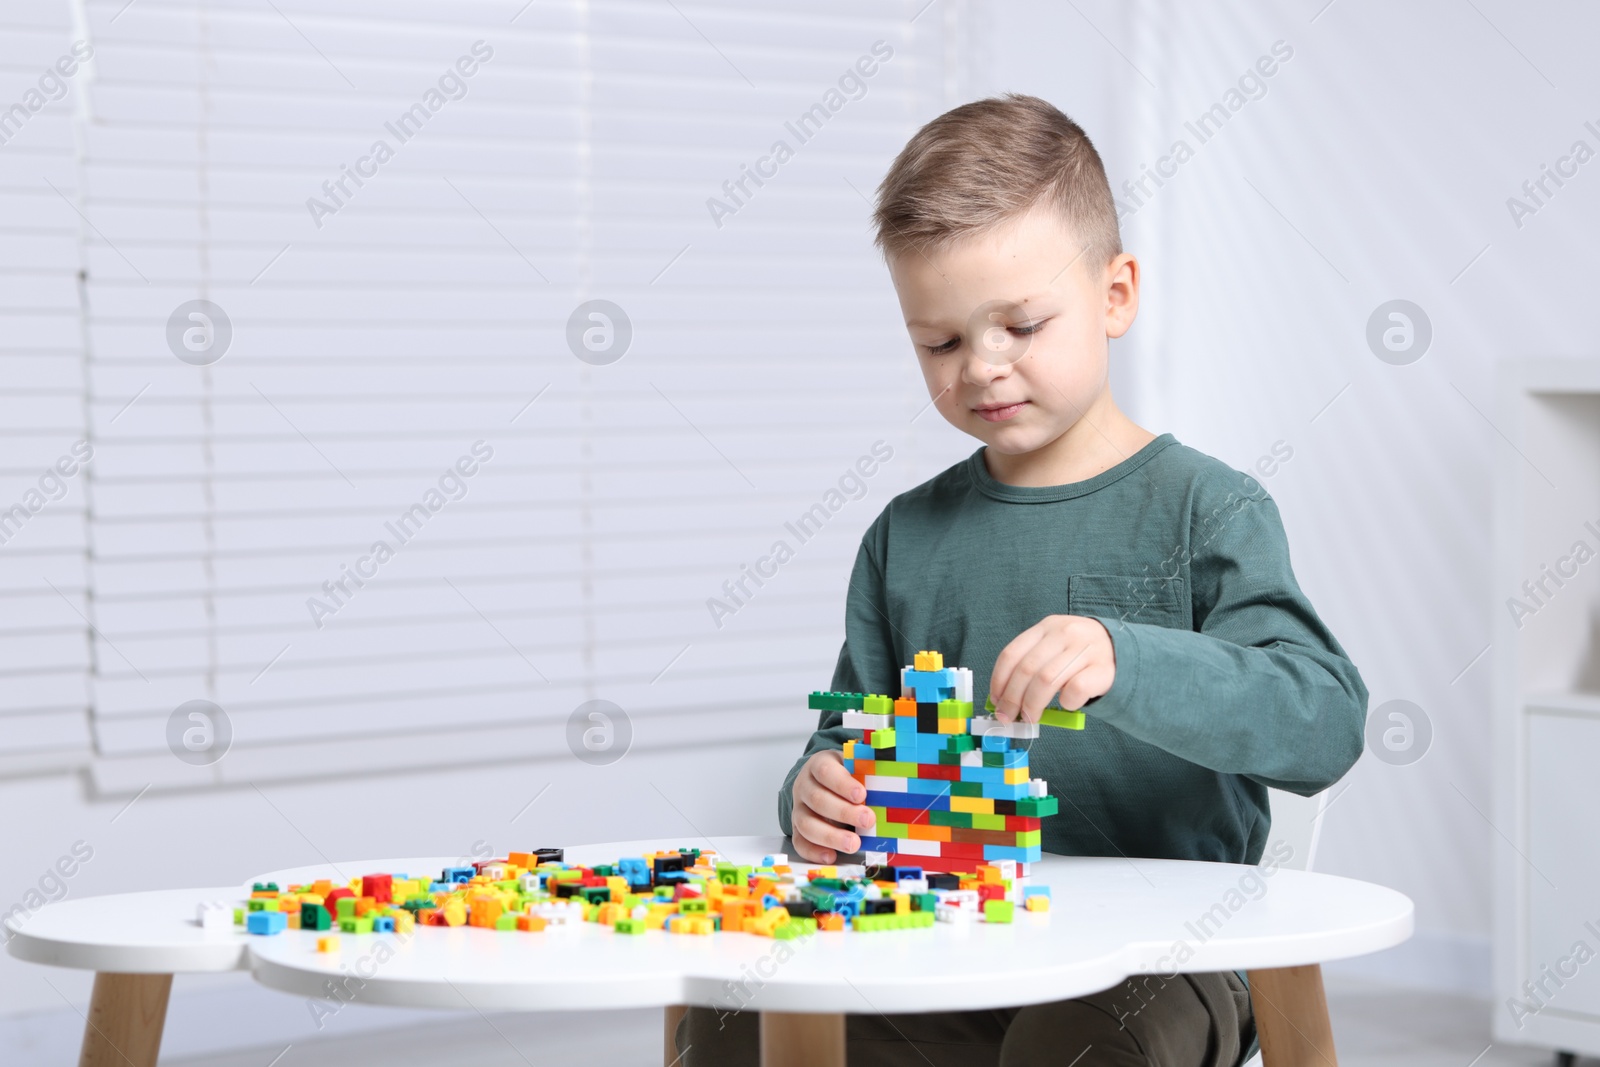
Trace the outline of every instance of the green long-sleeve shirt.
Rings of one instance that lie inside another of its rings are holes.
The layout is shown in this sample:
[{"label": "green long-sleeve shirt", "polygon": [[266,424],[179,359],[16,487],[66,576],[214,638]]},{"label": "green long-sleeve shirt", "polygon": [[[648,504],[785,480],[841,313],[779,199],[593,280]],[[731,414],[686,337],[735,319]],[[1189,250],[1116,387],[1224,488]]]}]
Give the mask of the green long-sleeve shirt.
[{"label": "green long-sleeve shirt", "polygon": [[[1096,617],[1112,635],[1116,667],[1111,690],[1085,704],[1086,730],[1044,729],[1031,749],[1030,766],[1062,800],[1059,814],[1044,821],[1043,848],[1053,853],[1259,862],[1270,826],[1267,785],[1311,796],[1340,778],[1360,756],[1368,693],[1360,675],[1296,583],[1279,511],[1260,483],[1166,434],[1160,435],[1126,460],[1084,481],[1052,487],[1017,487],[998,482],[987,472],[982,450],[890,502],[864,535],[851,576],[846,606],[846,634],[831,689],[899,695],[899,672],[919,649],[941,650],[947,666],[969,666],[974,671],[974,700],[982,706],[997,655],[1020,632],[1052,613]],[[791,833],[792,782],[807,757],[847,740],[839,713],[823,713],[817,730],[778,794],[780,825]]]}]

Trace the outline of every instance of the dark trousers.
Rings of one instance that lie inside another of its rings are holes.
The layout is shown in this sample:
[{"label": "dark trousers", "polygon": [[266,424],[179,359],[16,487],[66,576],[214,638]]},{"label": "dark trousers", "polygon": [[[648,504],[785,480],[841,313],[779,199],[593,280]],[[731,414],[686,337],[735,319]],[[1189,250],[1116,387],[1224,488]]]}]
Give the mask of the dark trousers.
[{"label": "dark trousers", "polygon": [[[850,1067],[1034,1067],[1235,1067],[1254,1039],[1254,1022],[1247,988],[1233,971],[1174,976],[1136,975],[1114,988],[1077,999],[1009,1009],[900,1015],[858,1014],[847,1018],[847,1056]],[[755,1011],[731,1012],[691,1007],[675,1033],[683,1067],[759,1063],[759,1018]]]}]

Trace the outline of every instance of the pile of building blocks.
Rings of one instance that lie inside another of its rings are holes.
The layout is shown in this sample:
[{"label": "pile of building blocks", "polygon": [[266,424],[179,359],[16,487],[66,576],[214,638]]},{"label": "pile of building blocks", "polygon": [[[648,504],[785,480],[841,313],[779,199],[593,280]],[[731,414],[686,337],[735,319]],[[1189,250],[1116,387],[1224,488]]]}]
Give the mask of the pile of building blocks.
[{"label": "pile of building blocks", "polygon": [[973,713],[971,670],[945,667],[940,652],[920,651],[902,673],[902,696],[834,692],[810,694],[811,709],[842,712],[844,728],[863,731],[861,738],[843,744],[844,767],[867,788],[866,802],[876,817],[876,826],[860,836],[866,865],[897,867],[916,865],[926,870],[951,873],[975,872],[984,866],[1005,863],[1028,864],[1041,858],[1041,819],[1057,813],[1058,805],[1044,780],[1029,777],[1028,746],[1044,725],[1082,730],[1084,712],[1047,708],[1039,723],[1003,723],[994,717],[992,700],[985,701],[986,716]]},{"label": "pile of building blocks", "polygon": [[[544,849],[442,870],[438,879],[398,873],[371,874],[340,883],[328,878],[300,884],[255,883],[248,901],[232,911],[232,924],[260,936],[293,930],[318,932],[317,951],[339,951],[339,934],[413,934],[419,926],[478,927],[507,932],[557,931],[586,922],[609,926],[618,934],[641,935],[649,931],[693,935],[740,932],[786,940],[822,931],[872,932],[933,926],[936,921],[1010,922],[1017,903],[1031,911],[1048,911],[1049,887],[1033,886],[1012,860],[981,866],[965,877],[908,866],[869,870],[863,865],[836,865],[795,871],[784,854],[765,856],[759,865],[739,865],[722,860],[711,850],[684,849],[658,852],[593,866],[566,864],[562,849]],[[197,923],[211,929],[226,907],[210,901],[199,905]]]}]

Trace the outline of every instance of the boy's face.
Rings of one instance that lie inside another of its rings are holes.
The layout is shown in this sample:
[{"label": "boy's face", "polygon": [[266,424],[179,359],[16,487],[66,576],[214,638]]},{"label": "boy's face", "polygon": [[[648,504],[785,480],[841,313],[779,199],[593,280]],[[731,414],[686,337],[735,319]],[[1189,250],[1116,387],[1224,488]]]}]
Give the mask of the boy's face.
[{"label": "boy's face", "polygon": [[1137,313],[1138,264],[1130,254],[1122,253],[1106,264],[1090,264],[1082,244],[1052,210],[1040,208],[991,230],[926,255],[913,251],[894,257],[888,265],[933,403],[948,421],[1004,457],[1019,457],[1096,430],[1097,414],[1112,404],[1108,387],[1108,338],[1122,336]]}]

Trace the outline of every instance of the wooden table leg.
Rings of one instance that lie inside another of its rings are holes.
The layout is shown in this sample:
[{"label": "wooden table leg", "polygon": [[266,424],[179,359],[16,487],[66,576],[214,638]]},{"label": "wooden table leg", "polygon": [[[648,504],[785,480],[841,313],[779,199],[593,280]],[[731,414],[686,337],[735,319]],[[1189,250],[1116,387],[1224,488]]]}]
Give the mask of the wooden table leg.
[{"label": "wooden table leg", "polygon": [[1325,996],[1320,965],[1312,965],[1248,971],[1248,981],[1264,1067],[1338,1067]]},{"label": "wooden table leg", "polygon": [[664,1008],[664,1042],[663,1061],[664,1067],[674,1067],[679,1058],[675,1042],[675,1036],[679,1023],[687,1011],[687,1007],[680,1005],[670,1005]]},{"label": "wooden table leg", "polygon": [[80,1057],[80,1067],[156,1067],[173,977],[169,974],[132,974],[100,972],[95,978]]},{"label": "wooden table leg", "polygon": [[846,1067],[845,1018],[844,1014],[805,1014],[772,1012],[768,1011],[760,1014],[760,1045],[761,1067]]}]

